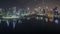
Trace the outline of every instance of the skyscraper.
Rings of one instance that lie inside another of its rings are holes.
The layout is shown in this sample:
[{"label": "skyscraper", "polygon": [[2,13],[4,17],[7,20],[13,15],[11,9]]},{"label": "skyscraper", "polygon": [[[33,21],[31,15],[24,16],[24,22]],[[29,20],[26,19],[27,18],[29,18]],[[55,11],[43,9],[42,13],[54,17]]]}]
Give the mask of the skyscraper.
[{"label": "skyscraper", "polygon": [[13,15],[16,15],[16,7],[14,7],[12,8],[13,12]]},{"label": "skyscraper", "polygon": [[21,16],[22,10],[23,9],[18,9],[17,15],[20,16]]},{"label": "skyscraper", "polygon": [[54,17],[58,17],[58,11],[56,6],[53,10],[54,12]]}]

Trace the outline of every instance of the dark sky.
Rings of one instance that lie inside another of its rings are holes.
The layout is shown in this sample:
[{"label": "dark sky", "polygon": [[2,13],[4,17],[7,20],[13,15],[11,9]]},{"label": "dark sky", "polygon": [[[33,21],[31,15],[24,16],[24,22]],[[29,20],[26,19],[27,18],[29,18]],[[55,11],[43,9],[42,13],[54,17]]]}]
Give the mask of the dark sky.
[{"label": "dark sky", "polygon": [[[0,7],[4,8],[9,7],[17,6],[18,7],[32,7],[43,6],[43,4],[42,0],[0,0]],[[60,6],[59,2],[60,4],[60,0],[45,0],[45,5],[50,6],[56,6],[54,5]]]}]

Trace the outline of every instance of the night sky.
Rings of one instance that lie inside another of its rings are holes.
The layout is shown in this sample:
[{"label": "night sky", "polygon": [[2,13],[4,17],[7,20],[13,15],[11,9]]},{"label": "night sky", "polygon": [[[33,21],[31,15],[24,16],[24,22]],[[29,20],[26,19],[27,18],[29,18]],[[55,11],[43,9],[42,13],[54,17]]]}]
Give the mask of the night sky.
[{"label": "night sky", "polygon": [[[16,6],[19,7],[29,7],[33,8],[39,6],[44,6],[43,3],[43,1],[41,0],[0,0],[0,7],[4,8]],[[51,7],[56,6],[54,5],[59,6],[60,6],[59,2],[60,4],[60,0],[45,0],[45,5]]]}]

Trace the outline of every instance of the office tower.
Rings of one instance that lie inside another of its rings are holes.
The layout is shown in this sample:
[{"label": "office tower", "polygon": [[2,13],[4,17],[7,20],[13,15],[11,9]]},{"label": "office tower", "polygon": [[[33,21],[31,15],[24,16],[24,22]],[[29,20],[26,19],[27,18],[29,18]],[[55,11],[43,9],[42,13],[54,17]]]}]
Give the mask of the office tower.
[{"label": "office tower", "polygon": [[0,8],[0,19],[2,16],[2,8]]},{"label": "office tower", "polygon": [[29,13],[30,8],[28,6],[26,13]]},{"label": "office tower", "polygon": [[56,6],[53,10],[54,14],[54,20],[55,24],[58,24],[59,22],[58,11]]},{"label": "office tower", "polygon": [[56,6],[53,10],[54,16],[54,17],[58,17],[58,11]]},{"label": "office tower", "polygon": [[45,9],[43,9],[43,14],[45,14]]},{"label": "office tower", "polygon": [[53,10],[55,15],[59,14],[58,13],[57,7],[56,6]]},{"label": "office tower", "polygon": [[18,9],[17,15],[20,16],[21,16],[22,10],[23,9]]},{"label": "office tower", "polygon": [[46,7],[45,10],[45,14],[48,14],[48,9],[50,8]]},{"label": "office tower", "polygon": [[6,8],[6,16],[10,16],[10,11],[11,13],[10,9],[11,8]]},{"label": "office tower", "polygon": [[0,8],[0,22],[1,24],[2,16],[3,16],[2,12],[2,8]]},{"label": "office tower", "polygon": [[16,15],[16,7],[14,7],[12,8],[13,12],[13,15]]}]

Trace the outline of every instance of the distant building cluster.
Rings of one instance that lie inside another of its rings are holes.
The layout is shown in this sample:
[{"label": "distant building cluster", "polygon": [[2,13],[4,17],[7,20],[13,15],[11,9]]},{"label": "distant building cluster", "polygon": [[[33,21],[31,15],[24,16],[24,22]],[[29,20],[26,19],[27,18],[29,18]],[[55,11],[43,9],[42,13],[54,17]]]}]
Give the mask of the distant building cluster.
[{"label": "distant building cluster", "polygon": [[[8,16],[8,15],[10,16],[10,15],[15,15],[15,16],[24,16],[25,15],[37,14],[40,15],[40,14],[54,14],[54,12],[53,9],[49,9],[48,7],[45,7],[46,8],[38,7],[38,8],[35,8],[31,10],[29,7],[28,8],[20,8],[20,9],[17,9],[17,7],[7,8],[6,9],[0,8],[0,11],[3,16]],[[58,11],[58,14],[60,14],[59,11]],[[58,9],[57,9],[58,10]]]},{"label": "distant building cluster", "polygon": [[42,22],[54,22],[58,24],[59,21],[58,21],[60,17],[59,16],[59,12],[57,8],[58,7],[56,7],[52,9],[47,8],[49,7],[43,8],[40,7],[36,8],[32,9],[32,10],[29,8],[25,8],[21,9],[23,8],[17,9],[17,7],[11,7],[13,8],[4,9],[0,8],[0,18],[1,16],[0,21],[1,19],[0,23],[2,23],[2,21],[6,21],[6,22],[9,27],[10,21],[12,21],[13,27],[14,28],[15,28],[15,24],[18,22],[23,23],[25,19],[26,20],[34,19],[34,21],[36,17],[37,20],[42,20]]}]

